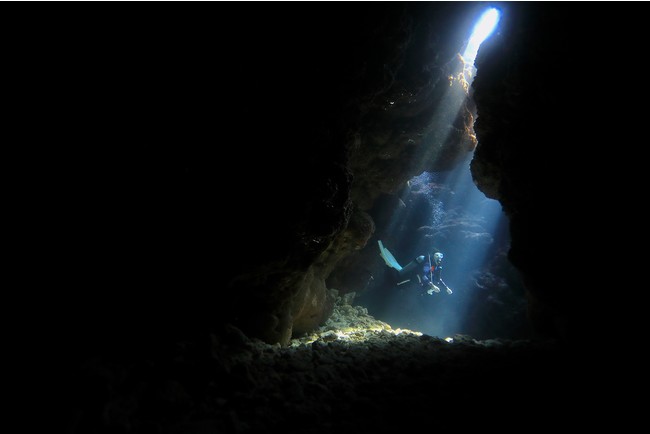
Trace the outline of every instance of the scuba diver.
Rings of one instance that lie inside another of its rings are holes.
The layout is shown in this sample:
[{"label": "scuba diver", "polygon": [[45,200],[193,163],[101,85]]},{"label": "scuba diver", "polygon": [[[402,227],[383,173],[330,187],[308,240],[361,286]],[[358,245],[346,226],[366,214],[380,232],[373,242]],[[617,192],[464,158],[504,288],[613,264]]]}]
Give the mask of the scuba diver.
[{"label": "scuba diver", "polygon": [[378,243],[381,257],[383,258],[387,266],[395,270],[395,277],[397,286],[416,280],[419,285],[424,287],[428,286],[427,294],[439,293],[441,285],[449,295],[452,291],[441,278],[443,253],[437,252],[433,255],[433,263],[430,256],[428,262],[423,255],[417,257],[413,260],[403,267],[399,264],[390,251],[384,247],[380,239]]},{"label": "scuba diver", "polygon": [[436,252],[433,256],[433,262],[432,264],[429,258],[429,263],[425,264],[424,273],[426,276],[428,273],[428,281],[431,287],[427,292],[430,296],[433,292],[440,293],[440,286],[444,287],[448,295],[454,293],[445,283],[442,279],[441,275],[442,273],[442,262],[444,255],[440,252]]}]

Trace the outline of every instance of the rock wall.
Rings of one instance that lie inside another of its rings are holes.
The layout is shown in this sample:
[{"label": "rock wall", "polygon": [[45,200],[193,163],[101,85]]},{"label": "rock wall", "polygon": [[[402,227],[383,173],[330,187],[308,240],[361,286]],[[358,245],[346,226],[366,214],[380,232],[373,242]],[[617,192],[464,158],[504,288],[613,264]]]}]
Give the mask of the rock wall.
[{"label": "rock wall", "polygon": [[[600,5],[590,9],[591,20],[584,20],[583,11],[548,5],[529,5],[513,4],[504,8],[502,31],[481,47],[477,61],[478,73],[473,84],[478,116],[475,128],[479,142],[471,169],[478,186],[487,195],[500,201],[509,217],[512,242],[509,259],[522,273],[528,294],[529,317],[537,330],[570,341],[586,338],[601,321],[593,302],[603,296],[605,288],[594,266],[604,240],[589,230],[602,216],[603,199],[597,181],[602,176],[602,168],[611,165],[603,159],[616,157],[596,151],[590,153],[590,145],[598,141],[597,134],[613,122],[605,116],[614,105],[603,101],[600,86],[608,82],[609,72],[595,64],[604,56],[602,48],[610,36],[596,30],[591,24],[621,18],[618,12]],[[597,82],[576,80],[572,73],[580,58]],[[585,40],[585,35],[592,35],[592,39]]]}]

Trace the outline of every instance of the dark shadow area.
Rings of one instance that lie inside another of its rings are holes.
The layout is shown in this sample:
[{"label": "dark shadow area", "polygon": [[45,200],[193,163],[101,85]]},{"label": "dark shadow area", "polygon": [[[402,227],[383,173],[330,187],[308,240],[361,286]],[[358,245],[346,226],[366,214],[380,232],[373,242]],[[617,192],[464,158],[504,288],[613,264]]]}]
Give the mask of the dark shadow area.
[{"label": "dark shadow area", "polygon": [[[604,193],[611,169],[627,167],[613,157],[631,158],[636,140],[617,140],[604,152],[592,152],[609,129],[636,131],[637,122],[615,118],[628,107],[621,102],[621,82],[636,35],[602,32],[584,44],[596,21],[636,29],[637,8],[594,4],[577,8],[548,3],[502,2],[504,31],[480,52],[474,92],[478,143],[471,166],[474,181],[503,207],[510,221],[489,225],[480,201],[463,209],[462,200],[473,196],[461,187],[452,168],[473,144],[463,128],[471,113],[441,117],[457,134],[438,138],[429,124],[465,36],[483,2],[382,2],[375,4],[262,2],[220,5],[201,10],[175,9],[158,18],[138,10],[102,21],[99,14],[58,21],[40,12],[16,17],[17,25],[4,27],[8,97],[4,122],[9,148],[22,154],[5,162],[20,173],[9,187],[20,195],[19,258],[25,268],[17,301],[6,305],[19,311],[18,336],[52,384],[32,392],[56,413],[50,429],[68,434],[163,434],[260,433],[275,429],[298,433],[400,431],[408,427],[522,429],[521,420],[540,422],[540,428],[581,427],[596,415],[624,415],[604,408],[619,391],[602,396],[611,379],[599,374],[620,372],[602,362],[618,356],[618,341],[603,337],[608,330],[627,330],[608,321],[611,310],[599,305],[616,297],[594,265],[617,237],[610,218],[631,218],[633,207],[626,203],[612,213],[612,197]],[[390,288],[376,242],[381,239],[401,263],[439,248],[445,255],[443,278],[455,292],[426,295],[410,288]],[[368,329],[365,343],[353,346],[341,332],[349,323],[320,331],[329,313],[358,313],[361,305],[393,326],[424,331],[426,336],[396,335],[384,328]],[[412,159],[429,140],[442,160]],[[357,305],[334,308],[335,290],[339,296],[357,292]],[[553,269],[568,273],[560,279],[548,270],[548,251],[559,251]],[[298,345],[296,341],[318,330],[320,339]],[[435,338],[454,334],[454,345]],[[427,175],[411,179],[420,168]]]}]

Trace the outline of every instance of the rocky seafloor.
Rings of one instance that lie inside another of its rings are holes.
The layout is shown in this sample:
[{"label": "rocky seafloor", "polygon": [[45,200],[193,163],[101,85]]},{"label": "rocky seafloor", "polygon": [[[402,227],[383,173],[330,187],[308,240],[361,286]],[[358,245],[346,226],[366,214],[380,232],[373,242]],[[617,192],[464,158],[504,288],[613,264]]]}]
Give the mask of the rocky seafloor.
[{"label": "rocky seafloor", "polygon": [[[339,298],[331,318],[316,332],[291,341],[286,348],[249,339],[238,329],[231,327],[218,337],[212,334],[201,340],[178,342],[172,348],[132,360],[97,358],[85,361],[78,374],[66,433],[255,433],[279,430],[288,433],[354,432],[386,432],[422,426],[480,426],[483,422],[501,420],[504,424],[513,415],[535,414],[539,424],[570,410],[556,402],[570,399],[571,393],[582,393],[578,366],[567,359],[566,352],[551,340],[477,340],[465,335],[440,338],[409,330],[397,329],[370,316],[365,308],[350,304],[351,296]],[[554,403],[552,413],[545,407],[547,402]],[[537,411],[547,412],[547,418],[537,415]]]}]

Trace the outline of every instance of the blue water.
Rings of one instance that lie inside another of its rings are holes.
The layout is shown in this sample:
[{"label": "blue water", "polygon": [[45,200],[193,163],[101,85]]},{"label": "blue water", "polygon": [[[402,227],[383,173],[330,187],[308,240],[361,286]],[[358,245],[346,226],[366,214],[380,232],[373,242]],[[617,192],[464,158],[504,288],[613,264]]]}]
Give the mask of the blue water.
[{"label": "blue water", "polygon": [[[378,276],[376,285],[360,296],[358,303],[367,307],[372,315],[396,328],[406,328],[435,336],[444,337],[468,332],[467,321],[468,308],[477,296],[485,296],[484,292],[491,288],[480,288],[477,278],[494,259],[499,252],[507,251],[509,243],[507,220],[499,202],[488,198],[477,188],[472,179],[469,167],[471,155],[451,172],[424,173],[410,181],[410,186],[402,195],[403,207],[396,210],[388,230],[394,233],[383,233],[385,247],[391,251],[402,266],[417,256],[431,254],[435,251],[441,251],[444,255],[442,280],[454,291],[450,296],[443,291],[429,295],[417,285],[395,286],[387,279]],[[377,248],[372,244],[367,248]]]}]

